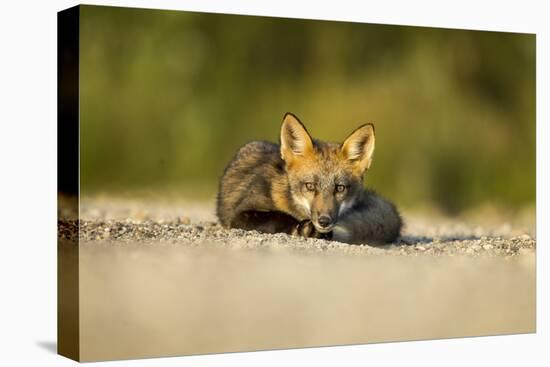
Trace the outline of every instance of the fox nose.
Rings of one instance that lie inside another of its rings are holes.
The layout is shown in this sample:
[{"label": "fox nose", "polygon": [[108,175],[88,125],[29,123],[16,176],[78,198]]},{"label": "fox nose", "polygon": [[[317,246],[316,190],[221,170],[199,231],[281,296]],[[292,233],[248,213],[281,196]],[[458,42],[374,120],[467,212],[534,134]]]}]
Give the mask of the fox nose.
[{"label": "fox nose", "polygon": [[331,217],[324,215],[322,216],[320,216],[318,220],[320,226],[325,228],[331,225],[332,224],[332,220]]}]

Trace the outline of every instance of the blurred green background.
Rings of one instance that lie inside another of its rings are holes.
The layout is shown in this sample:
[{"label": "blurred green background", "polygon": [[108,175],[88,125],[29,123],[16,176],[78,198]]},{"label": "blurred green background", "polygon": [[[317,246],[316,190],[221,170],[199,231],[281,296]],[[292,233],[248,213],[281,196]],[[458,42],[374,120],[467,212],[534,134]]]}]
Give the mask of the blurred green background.
[{"label": "blurred green background", "polygon": [[405,207],[433,205],[451,214],[486,204],[515,210],[535,202],[535,35],[365,24],[106,7],[82,6],[80,39],[81,189],[82,193],[174,192],[195,198],[212,198],[225,165],[241,145],[252,140],[277,140],[282,116],[288,110],[298,115],[315,138],[340,142],[360,123],[371,122],[376,124],[377,140],[374,163],[367,175],[366,184]]}]

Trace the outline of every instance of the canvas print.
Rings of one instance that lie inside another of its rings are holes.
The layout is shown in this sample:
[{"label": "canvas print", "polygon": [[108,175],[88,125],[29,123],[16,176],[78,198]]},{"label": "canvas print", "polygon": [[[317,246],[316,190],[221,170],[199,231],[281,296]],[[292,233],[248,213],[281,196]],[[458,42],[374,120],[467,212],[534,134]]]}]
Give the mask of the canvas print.
[{"label": "canvas print", "polygon": [[535,184],[535,35],[512,33],[82,5],[58,13],[58,354],[80,361],[91,361],[512,334],[535,332],[536,189]]}]

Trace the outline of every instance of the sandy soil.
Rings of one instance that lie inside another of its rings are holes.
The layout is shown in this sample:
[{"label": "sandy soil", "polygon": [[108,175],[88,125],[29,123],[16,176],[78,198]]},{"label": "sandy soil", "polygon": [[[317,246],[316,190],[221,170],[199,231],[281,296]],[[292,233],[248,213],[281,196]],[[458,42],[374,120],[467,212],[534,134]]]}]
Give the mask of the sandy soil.
[{"label": "sandy soil", "polygon": [[401,242],[381,247],[353,246],[329,241],[224,229],[216,224],[211,203],[149,202],[95,198],[81,201],[80,234],[75,222],[59,222],[60,239],[80,238],[80,289],[81,351],[83,360],[96,360],[300,347],[535,332],[535,255],[534,222],[528,218],[506,221],[483,216],[467,220],[404,213],[407,226]]}]

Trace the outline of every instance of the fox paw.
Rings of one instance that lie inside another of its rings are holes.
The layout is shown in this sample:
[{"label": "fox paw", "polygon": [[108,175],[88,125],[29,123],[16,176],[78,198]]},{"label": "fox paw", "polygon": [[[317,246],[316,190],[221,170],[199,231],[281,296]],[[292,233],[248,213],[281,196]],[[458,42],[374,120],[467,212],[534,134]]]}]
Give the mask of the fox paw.
[{"label": "fox paw", "polygon": [[298,223],[292,233],[294,235],[313,238],[328,239],[332,239],[332,232],[326,233],[322,233],[317,231],[311,220],[304,220]]}]

